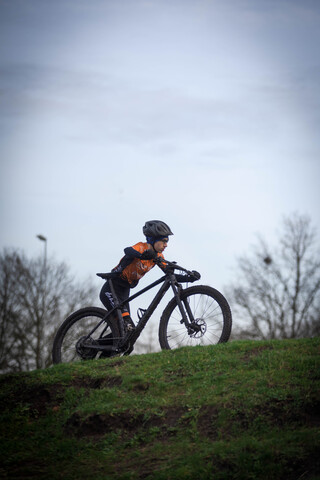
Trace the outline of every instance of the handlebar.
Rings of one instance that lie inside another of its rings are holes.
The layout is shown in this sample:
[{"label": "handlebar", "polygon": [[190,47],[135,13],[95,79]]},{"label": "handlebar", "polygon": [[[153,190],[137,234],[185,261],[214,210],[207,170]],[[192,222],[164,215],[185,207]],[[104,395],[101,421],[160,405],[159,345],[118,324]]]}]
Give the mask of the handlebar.
[{"label": "handlebar", "polygon": [[191,271],[190,271],[179,265],[174,261],[170,261],[160,258],[162,257],[158,257],[154,259],[154,261],[155,263],[160,266],[163,265],[168,267],[170,267],[168,268],[173,270],[171,271],[178,270],[185,272],[188,275],[192,275],[192,277],[195,273],[199,275],[199,279],[200,278],[200,274],[197,273],[199,272]]},{"label": "handlebar", "polygon": [[170,267],[174,270],[179,270],[183,271],[187,273],[191,273],[183,267],[179,266],[176,261],[169,261],[164,259],[160,257],[157,257],[153,259],[154,263],[160,266],[166,266]]}]

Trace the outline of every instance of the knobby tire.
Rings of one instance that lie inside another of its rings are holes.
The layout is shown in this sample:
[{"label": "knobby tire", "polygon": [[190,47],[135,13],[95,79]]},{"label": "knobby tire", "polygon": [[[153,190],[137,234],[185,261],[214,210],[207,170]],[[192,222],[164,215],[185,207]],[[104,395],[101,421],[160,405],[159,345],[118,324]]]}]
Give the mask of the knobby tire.
[{"label": "knobby tire", "polygon": [[159,341],[162,349],[172,349],[187,346],[208,345],[227,342],[231,334],[232,320],[232,316],[230,307],[224,296],[217,290],[208,286],[200,285],[187,288],[181,292],[180,296],[182,303],[187,302],[191,309],[194,317],[196,326],[199,330],[188,330],[182,320],[182,316],[175,298],[170,301],[164,311],[160,320],[159,329]]},{"label": "knobby tire", "polygon": [[[61,325],[56,334],[53,345],[52,358],[54,364],[63,363],[69,363],[83,359],[97,358],[101,355],[101,351],[88,348],[84,349],[84,353],[81,357],[77,351],[76,345],[80,338],[86,336],[101,320],[108,312],[104,309],[96,307],[86,307],[71,314]],[[107,338],[106,342],[111,345],[116,345],[120,335],[116,320],[108,319],[108,325],[104,322],[94,334],[91,340],[94,343],[101,335],[104,330],[103,338]],[[108,351],[104,356],[110,357],[113,353]]]}]

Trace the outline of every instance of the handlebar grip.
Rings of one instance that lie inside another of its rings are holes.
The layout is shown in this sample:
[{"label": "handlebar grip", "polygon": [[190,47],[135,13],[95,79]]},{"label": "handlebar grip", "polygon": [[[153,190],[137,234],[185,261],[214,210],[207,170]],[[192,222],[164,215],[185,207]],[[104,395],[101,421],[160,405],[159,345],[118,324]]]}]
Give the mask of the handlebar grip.
[{"label": "handlebar grip", "polygon": [[168,265],[168,262],[164,260],[164,259],[160,257],[157,257],[153,259],[154,263],[158,264],[159,265]]},{"label": "handlebar grip", "polygon": [[154,263],[160,265],[164,266],[169,270],[173,272],[176,270],[179,270],[184,272],[188,275],[192,276],[196,280],[200,279],[200,274],[197,272],[193,270],[194,271],[189,271],[177,264],[177,262],[173,262],[163,259],[165,258],[159,257],[155,257],[157,258],[153,259]]}]

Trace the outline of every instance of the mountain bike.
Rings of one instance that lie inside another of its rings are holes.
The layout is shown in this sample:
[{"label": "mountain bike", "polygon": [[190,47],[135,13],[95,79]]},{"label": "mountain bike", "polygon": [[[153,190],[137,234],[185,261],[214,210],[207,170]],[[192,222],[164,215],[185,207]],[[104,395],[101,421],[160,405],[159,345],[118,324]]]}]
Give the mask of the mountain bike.
[{"label": "mountain bike", "polygon": [[[81,309],[71,314],[62,324],[56,334],[53,345],[53,363],[67,363],[76,361],[110,357],[118,355],[127,355],[131,353],[137,340],[166,292],[171,288],[173,292],[173,297],[163,311],[159,324],[159,342],[162,349],[173,349],[187,346],[208,345],[227,342],[231,334],[232,316],[228,302],[220,292],[210,286],[200,285],[183,288],[182,283],[187,283],[201,278],[198,272],[188,270],[174,262],[157,258],[154,262],[165,268],[165,275],[122,302],[118,301],[113,288],[112,281],[117,273],[96,273],[101,278],[109,281],[114,300],[115,307],[108,311],[102,308],[92,306]],[[122,307],[161,283],[162,285],[147,309],[140,308],[137,312],[138,320],[137,324],[126,326],[122,316]]]}]

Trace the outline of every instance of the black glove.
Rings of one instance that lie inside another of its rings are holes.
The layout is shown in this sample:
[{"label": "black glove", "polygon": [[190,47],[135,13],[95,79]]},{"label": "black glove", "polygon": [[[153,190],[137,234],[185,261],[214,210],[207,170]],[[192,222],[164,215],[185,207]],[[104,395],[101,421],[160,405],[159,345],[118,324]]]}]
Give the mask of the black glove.
[{"label": "black glove", "polygon": [[192,271],[190,275],[189,273],[189,280],[191,283],[200,279],[201,277],[200,273],[196,271]]},{"label": "black glove", "polygon": [[141,255],[141,259],[144,260],[149,260],[153,259],[157,257],[157,253],[152,249],[151,249],[144,251]]}]

